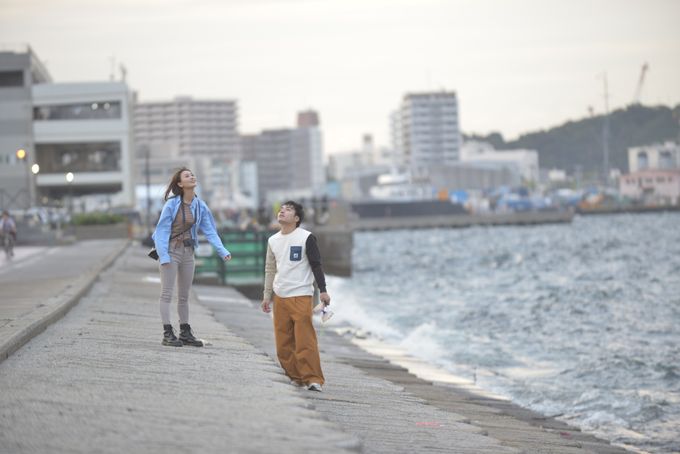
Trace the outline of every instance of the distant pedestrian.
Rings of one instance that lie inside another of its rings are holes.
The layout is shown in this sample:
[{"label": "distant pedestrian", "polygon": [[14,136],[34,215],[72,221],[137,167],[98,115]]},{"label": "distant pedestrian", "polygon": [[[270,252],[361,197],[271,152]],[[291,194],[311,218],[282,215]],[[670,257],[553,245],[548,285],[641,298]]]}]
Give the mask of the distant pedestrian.
[{"label": "distant pedestrian", "polygon": [[299,227],[304,218],[304,211],[301,205],[293,201],[288,201],[281,205],[277,218],[281,229],[269,239],[266,259],[264,293],[261,308],[266,313],[270,313],[273,298],[273,314],[277,356],[283,369],[294,384],[304,386],[313,391],[322,391],[324,377],[321,368],[316,334],[312,321],[312,297],[314,293],[314,280],[320,289],[320,300],[326,306],[330,304],[331,297],[327,292],[320,254],[316,239],[310,232]]},{"label": "distant pedestrian", "polygon": [[3,246],[7,258],[9,259],[14,256],[14,245],[16,241],[16,235],[17,231],[15,222],[7,210],[3,210],[1,219],[0,220],[0,233]]},{"label": "distant pedestrian", "polygon": [[[198,244],[197,238],[199,229],[224,260],[231,260],[231,254],[224,246],[217,232],[213,216],[209,208],[194,192],[198,182],[190,169],[183,167],[175,172],[171,179],[164,196],[165,201],[155,230],[152,236],[158,254],[161,283],[160,310],[164,332],[162,344],[172,346],[192,345],[202,348],[203,342],[199,339],[195,338],[189,323],[189,315],[188,298],[194,275],[195,266],[194,251]],[[179,339],[175,335],[170,319],[170,308],[175,282],[177,282],[179,322],[180,326]]]}]

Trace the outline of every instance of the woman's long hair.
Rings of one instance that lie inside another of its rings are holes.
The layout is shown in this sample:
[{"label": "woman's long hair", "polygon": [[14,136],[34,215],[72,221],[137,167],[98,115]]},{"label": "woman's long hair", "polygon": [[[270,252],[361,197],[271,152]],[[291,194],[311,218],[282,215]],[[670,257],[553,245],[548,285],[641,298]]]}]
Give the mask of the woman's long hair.
[{"label": "woman's long hair", "polygon": [[183,196],[183,189],[178,185],[181,180],[181,176],[182,172],[187,171],[192,171],[186,167],[181,167],[174,173],[169,183],[165,192],[164,199],[167,201],[170,197],[170,192],[175,196]]}]

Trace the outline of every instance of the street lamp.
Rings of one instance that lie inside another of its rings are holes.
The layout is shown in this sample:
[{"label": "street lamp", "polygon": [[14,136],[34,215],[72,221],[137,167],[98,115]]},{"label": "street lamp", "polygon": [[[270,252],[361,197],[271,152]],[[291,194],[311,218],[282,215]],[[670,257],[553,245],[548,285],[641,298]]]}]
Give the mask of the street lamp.
[{"label": "street lamp", "polygon": [[31,168],[31,172],[35,175],[37,175],[39,173],[40,169],[39,165],[36,163],[37,164],[33,164]]},{"label": "street lamp", "polygon": [[66,180],[68,184],[69,202],[68,212],[69,214],[69,221],[72,225],[73,219],[72,221],[73,211],[73,198],[72,183],[74,179],[74,175],[72,172],[68,172],[65,176]]},{"label": "street lamp", "polygon": [[33,203],[31,174],[30,174],[27,163],[28,163],[28,155],[25,149],[21,148],[15,152],[17,160],[22,161],[22,165],[26,165],[26,178],[27,184],[26,191],[27,195],[26,204],[26,208],[30,208]]}]

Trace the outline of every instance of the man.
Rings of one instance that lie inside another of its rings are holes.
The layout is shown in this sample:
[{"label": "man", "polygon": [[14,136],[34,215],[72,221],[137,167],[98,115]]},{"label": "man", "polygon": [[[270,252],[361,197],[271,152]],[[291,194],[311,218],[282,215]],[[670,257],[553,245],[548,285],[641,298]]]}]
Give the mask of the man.
[{"label": "man", "polygon": [[304,218],[304,211],[301,205],[293,201],[286,201],[280,208],[277,217],[281,230],[269,239],[266,260],[264,294],[261,306],[264,312],[269,313],[271,309],[273,292],[274,325],[277,353],[278,358],[285,372],[296,385],[305,386],[310,390],[321,392],[324,379],[321,368],[316,335],[312,322],[312,297],[314,293],[314,280],[319,287],[321,303],[328,306],[331,299],[326,290],[325,278],[321,264],[321,259],[316,239],[310,232],[299,227]]}]

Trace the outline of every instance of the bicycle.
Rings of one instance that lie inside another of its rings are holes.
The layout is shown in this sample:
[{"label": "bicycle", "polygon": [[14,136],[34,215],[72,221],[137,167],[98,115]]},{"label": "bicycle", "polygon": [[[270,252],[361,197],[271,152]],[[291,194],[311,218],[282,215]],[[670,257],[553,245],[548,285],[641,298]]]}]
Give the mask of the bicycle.
[{"label": "bicycle", "polygon": [[11,259],[14,255],[14,249],[15,239],[13,234],[12,233],[8,233],[8,234],[3,235],[3,246],[5,253],[5,255],[7,259]]}]

